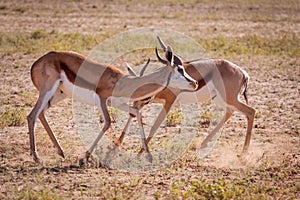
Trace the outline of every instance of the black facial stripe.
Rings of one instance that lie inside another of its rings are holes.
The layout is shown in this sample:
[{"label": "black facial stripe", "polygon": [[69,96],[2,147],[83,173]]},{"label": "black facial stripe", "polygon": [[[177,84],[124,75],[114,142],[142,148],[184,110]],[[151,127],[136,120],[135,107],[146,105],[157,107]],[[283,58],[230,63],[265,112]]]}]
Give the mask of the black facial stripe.
[{"label": "black facial stripe", "polygon": [[183,69],[178,67],[177,71],[183,76],[184,76],[184,72]]},{"label": "black facial stripe", "polygon": [[178,66],[177,69],[178,72],[189,82],[194,82],[192,81],[186,77],[185,77],[183,68],[182,68]]}]

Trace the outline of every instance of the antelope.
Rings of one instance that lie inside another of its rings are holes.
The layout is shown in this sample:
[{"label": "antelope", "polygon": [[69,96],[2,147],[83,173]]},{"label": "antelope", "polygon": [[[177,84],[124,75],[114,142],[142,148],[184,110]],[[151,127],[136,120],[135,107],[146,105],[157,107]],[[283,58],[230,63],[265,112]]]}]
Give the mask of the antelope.
[{"label": "antelope", "polygon": [[[198,82],[198,89],[192,92],[185,92],[184,90],[172,88],[171,86],[156,94],[154,97],[139,101],[134,102],[134,106],[139,109],[140,109],[146,104],[150,102],[163,103],[163,107],[152,127],[145,143],[148,144],[163,121],[169,112],[173,104],[178,101],[183,104],[201,102],[212,99],[226,108],[225,114],[221,120],[202,143],[201,148],[205,148],[212,139],[227,120],[231,117],[233,112],[237,111],[245,115],[247,119],[247,129],[246,136],[243,148],[243,152],[247,152],[250,144],[251,135],[254,119],[255,109],[248,105],[247,86],[250,78],[246,71],[245,71],[235,64],[229,61],[222,59],[200,59],[191,61],[183,62],[181,58],[174,54],[174,63],[179,66],[182,66],[189,75]],[[134,116],[130,116],[119,138],[115,143],[117,146],[121,145],[131,120]],[[167,48],[167,47],[158,35],[157,39],[165,53]],[[165,64],[168,62],[159,56],[159,54],[156,48],[156,55],[159,62]],[[137,75],[128,64],[127,69],[132,75]],[[245,97],[246,104],[239,99],[241,94]],[[145,65],[141,72],[140,76],[142,76],[147,65]],[[142,148],[139,153],[140,154],[145,150]]]},{"label": "antelope", "polygon": [[60,145],[46,120],[44,113],[49,107],[66,98],[72,98],[83,103],[97,106],[104,120],[104,125],[98,135],[85,154],[86,161],[88,159],[101,138],[111,125],[111,121],[107,106],[113,106],[129,113],[129,114],[137,117],[144,150],[151,156],[146,143],[140,111],[134,107],[127,104],[130,101],[139,101],[152,96],[169,86],[179,89],[190,90],[195,90],[197,87],[197,82],[189,76],[181,65],[174,64],[174,55],[171,47],[167,47],[165,55],[166,60],[165,66],[150,74],[142,77],[127,75],[122,71],[116,67],[95,62],[83,55],[74,52],[62,51],[52,51],[39,58],[31,67],[31,78],[34,85],[39,92],[39,96],[34,107],[27,117],[29,130],[30,148],[30,153],[36,162],[40,161],[36,150],[34,128],[37,119],[38,117],[57,150],[57,153],[64,158],[64,153]]}]

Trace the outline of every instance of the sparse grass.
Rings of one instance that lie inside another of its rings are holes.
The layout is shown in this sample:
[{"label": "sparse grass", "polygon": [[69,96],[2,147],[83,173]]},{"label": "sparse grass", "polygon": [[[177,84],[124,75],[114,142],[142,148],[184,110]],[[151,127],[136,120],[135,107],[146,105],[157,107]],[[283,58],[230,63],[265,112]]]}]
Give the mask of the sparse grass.
[{"label": "sparse grass", "polygon": [[104,37],[100,35],[87,35],[78,33],[62,34],[58,33],[54,31],[48,32],[45,30],[37,30],[30,33],[18,33],[14,34],[14,33],[9,34],[5,33],[0,33],[0,52],[12,53],[17,52],[33,53],[50,51],[51,50],[69,50],[76,51],[80,52],[92,49],[95,45],[99,44]]},{"label": "sparse grass", "polygon": [[58,200],[63,198],[58,197],[57,194],[51,192],[47,189],[43,189],[39,191],[35,191],[31,189],[27,189],[29,190],[23,190],[19,192],[18,191],[18,195],[17,199],[21,199],[36,200]]},{"label": "sparse grass", "polygon": [[23,13],[27,11],[27,9],[23,7],[15,7],[11,10],[15,12]]},{"label": "sparse grass", "polygon": [[[205,177],[198,179],[174,181],[170,188],[169,198],[184,199],[268,199],[280,194],[283,199],[293,199],[297,198],[297,193],[299,190],[297,183],[285,184],[280,184],[286,181],[288,176],[299,173],[298,163],[295,159],[290,163],[289,158],[285,158],[279,166],[275,167],[270,167],[271,163],[265,163],[264,166],[257,170],[246,170],[237,172],[237,177],[230,179],[223,177],[215,179],[212,179]],[[270,183],[270,179],[274,179],[274,182]]]},{"label": "sparse grass", "polygon": [[26,112],[24,108],[12,107],[4,111],[0,114],[0,127],[9,126],[21,126],[25,124],[26,114]]},{"label": "sparse grass", "polygon": [[48,33],[44,30],[37,30],[31,33],[31,38],[35,40],[42,39],[42,38],[46,38],[48,35]]},{"label": "sparse grass", "polygon": [[[247,55],[256,56],[260,55],[273,56],[286,56],[296,58],[300,56],[300,47],[299,49],[300,38],[295,35],[289,34],[284,35],[278,38],[266,38],[253,34],[249,34],[241,37],[226,37],[221,35],[213,38],[195,38],[203,48],[217,57],[227,57],[241,55]],[[53,50],[70,50],[82,52],[83,51],[90,50],[101,42],[106,37],[102,35],[91,35],[78,33],[64,34],[58,33],[54,31],[48,32],[44,30],[36,30],[29,34],[27,33],[8,34],[4,33],[0,33],[0,52],[12,53],[15,52],[23,52],[30,53],[43,52]],[[137,44],[131,44],[126,45],[126,48],[132,48],[127,45],[136,46],[140,45],[145,38],[136,38],[129,41],[135,41]],[[116,44],[108,44],[111,46],[109,47],[104,46],[103,48],[115,48],[114,52],[123,51],[118,48],[124,48]]]},{"label": "sparse grass", "polygon": [[260,55],[275,56],[279,56],[300,57],[300,47],[299,49],[300,38],[295,35],[284,35],[279,38],[266,38],[253,34],[255,35],[247,35],[240,37],[236,37],[232,38],[230,37],[226,37],[221,35],[215,38],[201,38],[197,40],[203,48],[219,57],[225,57],[241,55],[249,55],[256,56]]},{"label": "sparse grass", "polygon": [[[108,109],[112,123],[116,123],[119,118],[123,115],[122,111],[121,111],[118,109],[113,107],[109,107]],[[96,115],[99,116],[100,120],[101,123],[105,122],[104,121],[101,114],[99,113],[98,108],[96,111]]]}]

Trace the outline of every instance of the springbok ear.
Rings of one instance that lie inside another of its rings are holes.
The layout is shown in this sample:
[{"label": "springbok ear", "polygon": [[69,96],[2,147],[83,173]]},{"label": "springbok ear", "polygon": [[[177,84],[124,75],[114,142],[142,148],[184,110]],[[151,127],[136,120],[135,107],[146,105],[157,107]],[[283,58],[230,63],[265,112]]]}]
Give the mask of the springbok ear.
[{"label": "springbok ear", "polygon": [[167,49],[165,53],[165,56],[167,60],[169,65],[172,66],[174,65],[174,56],[172,48],[169,46],[167,46]]}]

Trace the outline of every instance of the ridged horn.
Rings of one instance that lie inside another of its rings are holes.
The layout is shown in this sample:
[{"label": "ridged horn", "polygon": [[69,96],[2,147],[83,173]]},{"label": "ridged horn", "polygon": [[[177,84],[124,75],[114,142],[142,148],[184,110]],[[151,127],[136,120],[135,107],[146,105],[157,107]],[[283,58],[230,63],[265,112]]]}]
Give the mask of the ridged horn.
[{"label": "ridged horn", "polygon": [[169,62],[161,58],[161,56],[159,55],[157,47],[155,49],[156,55],[158,59],[158,61],[164,64],[167,64]]}]

